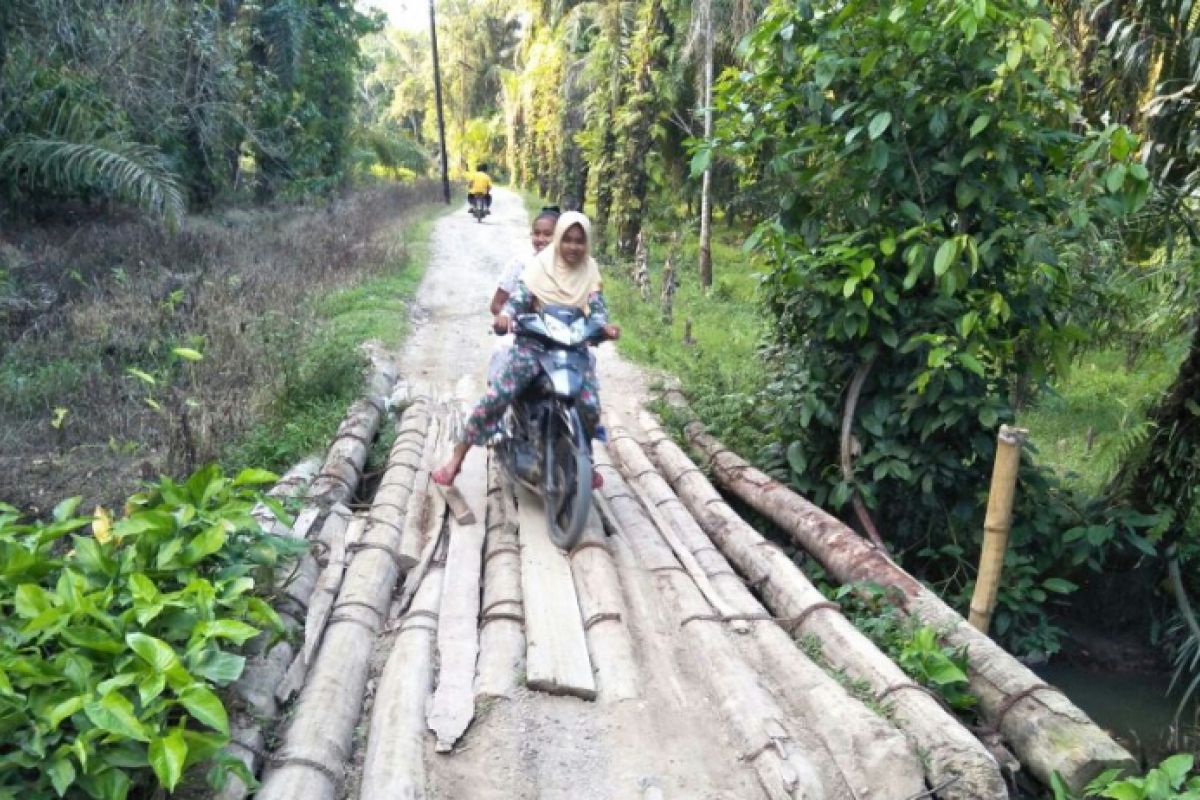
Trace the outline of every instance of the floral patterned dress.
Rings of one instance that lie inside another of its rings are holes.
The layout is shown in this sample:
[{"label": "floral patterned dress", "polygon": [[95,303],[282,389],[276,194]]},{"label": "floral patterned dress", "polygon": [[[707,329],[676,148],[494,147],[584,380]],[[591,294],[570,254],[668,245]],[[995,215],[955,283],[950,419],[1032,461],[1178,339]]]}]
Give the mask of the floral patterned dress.
[{"label": "floral patterned dress", "polygon": [[[465,425],[462,440],[473,445],[484,445],[498,433],[505,411],[512,402],[539,375],[540,365],[537,357],[543,350],[542,345],[523,337],[518,337],[498,372],[490,378],[487,392],[475,407]],[[589,365],[585,373],[577,407],[588,432],[594,432],[599,424],[600,410],[594,359],[589,359]],[[524,284],[520,282],[500,313],[513,319],[521,314],[534,312],[537,300]],[[601,293],[593,292],[588,300],[588,311],[590,318],[607,325],[608,314],[605,302]]]}]

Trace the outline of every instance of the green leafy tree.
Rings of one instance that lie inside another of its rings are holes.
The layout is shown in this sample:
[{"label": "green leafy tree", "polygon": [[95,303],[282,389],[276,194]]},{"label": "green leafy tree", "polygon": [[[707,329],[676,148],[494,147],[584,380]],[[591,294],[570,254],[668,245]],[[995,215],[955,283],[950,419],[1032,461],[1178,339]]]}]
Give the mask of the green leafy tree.
[{"label": "green leafy tree", "polygon": [[913,0],[889,5],[775,0],[745,45],[745,69],[725,75],[718,94],[719,149],[731,158],[762,165],[766,192],[777,199],[779,211],[755,235],[770,263],[763,290],[777,321],[776,361],[782,373],[772,392],[795,481],[819,502],[843,509],[857,496],[860,524],[870,527],[870,506],[898,550],[928,539],[940,546],[946,524],[972,530],[998,423],[1013,420],[1009,394],[1025,379],[1043,377],[1064,362],[1072,345],[1086,334],[1072,323],[1072,297],[1091,281],[1093,244],[1110,219],[1137,208],[1147,194],[1147,172],[1133,157],[1136,140],[1121,127],[1080,135],[1072,124],[1078,110],[1070,66],[1058,48],[1045,6],[1011,0]]}]

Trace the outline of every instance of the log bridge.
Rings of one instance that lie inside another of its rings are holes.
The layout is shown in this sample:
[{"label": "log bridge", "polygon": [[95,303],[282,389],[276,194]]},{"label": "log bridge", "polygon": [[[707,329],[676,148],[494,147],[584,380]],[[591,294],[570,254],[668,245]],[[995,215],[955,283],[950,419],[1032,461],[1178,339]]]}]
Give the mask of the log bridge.
[{"label": "log bridge", "polygon": [[[644,733],[628,725],[621,735],[651,749],[658,718],[702,705],[714,729],[692,733],[727,745],[727,764],[679,764],[676,774],[737,773],[756,796],[773,800],[972,800],[1017,797],[1018,786],[1048,785],[1055,775],[1076,791],[1105,769],[1133,767],[1132,757],[1057,690],[1041,681],[852,530],[751,467],[693,423],[681,447],[646,413],[622,427],[611,420],[609,443],[594,452],[603,480],[584,539],[568,554],[549,543],[539,499],[509,486],[485,450],[474,450],[457,483],[476,520],[461,523],[429,484],[429,470],[446,452],[462,410],[461,398],[395,395],[386,414],[394,373],[379,364],[367,399],[353,408],[321,471],[308,462],[287,475],[276,493],[306,498],[290,534],[315,542],[283,599],[293,638],[253,656],[248,676],[232,688],[240,700],[231,750],[261,782],[253,789],[234,779],[218,794],[223,799],[307,800],[478,797],[747,798],[655,774],[634,781],[614,763],[588,795],[533,787],[524,777],[488,791],[478,770],[461,770],[456,783],[440,776],[492,745],[486,772],[502,777],[555,769],[522,742],[487,742],[498,703],[516,720],[535,702],[583,720],[646,718]],[[967,649],[971,690],[979,700],[979,717],[965,721],[905,674],[816,589],[785,551],[761,535],[725,502],[724,490],[773,521],[836,580],[851,584],[866,580],[896,589],[904,613],[935,628],[944,641]],[[378,486],[365,498],[360,481],[368,445],[382,424],[396,424],[397,436]],[[288,529],[260,508],[277,533]]]}]

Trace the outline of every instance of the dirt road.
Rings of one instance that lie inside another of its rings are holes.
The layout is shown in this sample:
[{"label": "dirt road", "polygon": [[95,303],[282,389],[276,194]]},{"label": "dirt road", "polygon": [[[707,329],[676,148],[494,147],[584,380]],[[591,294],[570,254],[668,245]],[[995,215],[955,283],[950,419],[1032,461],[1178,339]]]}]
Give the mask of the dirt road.
[{"label": "dirt road", "polygon": [[[458,748],[450,754],[435,754],[431,736],[427,755],[428,797],[449,800],[614,800],[641,796],[657,787],[669,798],[729,800],[759,796],[752,773],[741,763],[697,675],[704,667],[703,654],[693,654],[670,630],[661,607],[652,603],[645,607],[633,603],[626,621],[641,656],[645,698],[609,705],[520,689],[514,699],[485,702]],[[497,189],[491,215],[480,225],[462,207],[438,221],[433,235],[431,261],[417,297],[414,332],[397,362],[417,393],[446,393],[469,378],[469,396],[484,387],[488,356],[498,340],[489,333],[488,303],[504,263],[529,250],[528,217],[519,196]],[[643,394],[641,373],[618,358],[611,344],[602,346],[598,355],[603,401],[615,410],[630,411]],[[651,598],[655,592],[644,576],[623,569],[627,593]]]}]

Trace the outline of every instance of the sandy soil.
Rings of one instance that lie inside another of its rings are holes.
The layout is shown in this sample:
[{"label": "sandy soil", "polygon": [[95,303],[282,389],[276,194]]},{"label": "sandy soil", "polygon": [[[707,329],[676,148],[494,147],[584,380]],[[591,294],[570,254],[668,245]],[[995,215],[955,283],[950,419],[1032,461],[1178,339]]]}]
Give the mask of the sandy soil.
[{"label": "sandy soil", "polygon": [[[705,665],[702,655],[691,652],[667,619],[656,592],[640,569],[626,565],[620,570],[629,611],[628,623],[645,681],[644,698],[614,705],[522,691],[515,699],[481,702],[474,722],[453,753],[439,755],[427,749],[428,795],[439,800],[610,800],[660,796],[693,800],[729,800],[762,796],[752,773],[741,763],[700,677]],[[481,225],[461,207],[439,221],[433,234],[430,265],[417,297],[415,329],[399,359],[403,377],[417,393],[472,395],[484,386],[488,357],[498,342],[490,333],[487,305],[502,267],[508,260],[528,250],[528,218],[518,195],[498,189],[491,214]],[[644,395],[645,379],[642,372],[620,359],[610,343],[598,352],[603,403],[619,413],[630,413]]]}]

